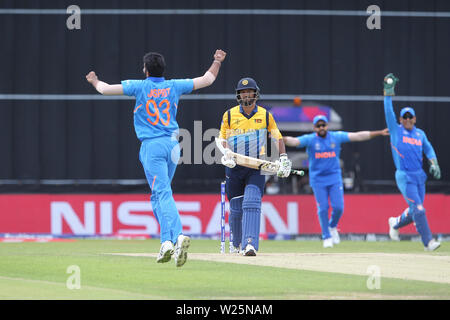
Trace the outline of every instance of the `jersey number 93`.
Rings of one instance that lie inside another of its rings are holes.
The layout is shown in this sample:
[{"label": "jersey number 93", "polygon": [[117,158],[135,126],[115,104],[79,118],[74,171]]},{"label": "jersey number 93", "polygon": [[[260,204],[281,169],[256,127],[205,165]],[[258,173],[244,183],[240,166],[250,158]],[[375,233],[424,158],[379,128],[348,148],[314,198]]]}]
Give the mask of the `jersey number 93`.
[{"label": "jersey number 93", "polygon": [[[166,99],[161,100],[157,106],[156,102],[152,99],[146,101],[146,111],[150,118],[146,118],[148,122],[153,125],[157,125],[160,121],[164,126],[168,126],[170,121],[170,115],[169,110],[170,106],[170,102]],[[160,116],[160,109],[162,109],[162,113],[167,115],[165,116],[167,117]],[[153,105],[154,112],[151,112],[150,108],[150,104]],[[155,118],[152,122],[152,118],[155,117]]]}]

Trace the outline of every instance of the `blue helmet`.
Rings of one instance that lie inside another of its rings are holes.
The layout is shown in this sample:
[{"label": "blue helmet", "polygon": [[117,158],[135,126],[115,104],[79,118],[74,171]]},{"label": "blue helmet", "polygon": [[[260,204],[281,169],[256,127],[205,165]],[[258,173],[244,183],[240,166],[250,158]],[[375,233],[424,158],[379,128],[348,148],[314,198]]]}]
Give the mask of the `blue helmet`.
[{"label": "blue helmet", "polygon": [[[240,105],[248,106],[254,103],[259,97],[260,90],[255,80],[251,78],[247,77],[239,80],[235,90],[236,92],[236,96],[237,100]],[[251,89],[255,90],[255,94],[254,98],[248,99],[243,100],[240,96],[240,90]]]}]

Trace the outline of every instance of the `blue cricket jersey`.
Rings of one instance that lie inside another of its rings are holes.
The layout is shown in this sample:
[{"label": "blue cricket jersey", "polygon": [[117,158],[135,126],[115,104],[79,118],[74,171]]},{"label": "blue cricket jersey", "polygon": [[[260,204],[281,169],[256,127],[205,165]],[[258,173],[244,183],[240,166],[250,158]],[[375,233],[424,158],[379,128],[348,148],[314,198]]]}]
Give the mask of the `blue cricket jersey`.
[{"label": "blue cricket jersey", "polygon": [[326,136],[323,138],[316,133],[312,133],[297,137],[300,142],[299,148],[306,147],[309,160],[309,169],[310,183],[311,187],[318,186],[324,186],[338,183],[342,183],[342,176],[339,159],[341,148],[341,143],[350,142],[348,132],[340,131],[328,131]]},{"label": "blue cricket jersey", "polygon": [[176,119],[176,115],[180,96],[192,92],[193,88],[193,79],[179,79],[165,80],[164,77],[149,77],[144,80],[126,80],[122,81],[124,95],[136,97],[136,103],[134,109],[134,124],[136,135],[140,141],[145,139],[166,136],[170,137],[178,133],[179,128]]},{"label": "blue cricket jersey", "polygon": [[390,134],[391,146],[394,163],[397,170],[401,170],[410,173],[418,172],[423,172],[423,152],[429,160],[436,158],[435,152],[424,131],[415,127],[415,126],[410,130],[405,129],[402,124],[398,124],[393,110],[392,97],[390,96],[385,96],[384,101],[384,108],[386,121]]}]

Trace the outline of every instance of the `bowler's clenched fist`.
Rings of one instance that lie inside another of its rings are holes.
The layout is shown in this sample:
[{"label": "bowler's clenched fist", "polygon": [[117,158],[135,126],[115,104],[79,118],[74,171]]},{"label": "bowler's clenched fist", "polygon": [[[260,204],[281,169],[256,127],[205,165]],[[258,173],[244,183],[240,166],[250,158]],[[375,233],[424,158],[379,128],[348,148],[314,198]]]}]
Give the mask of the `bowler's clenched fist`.
[{"label": "bowler's clenched fist", "polygon": [[92,72],[89,72],[86,76],[87,81],[92,84],[96,81],[98,81],[98,78],[94,71],[90,71]]},{"label": "bowler's clenched fist", "polygon": [[220,62],[224,61],[224,60],[226,56],[226,52],[220,49],[217,49],[214,55],[214,59]]}]

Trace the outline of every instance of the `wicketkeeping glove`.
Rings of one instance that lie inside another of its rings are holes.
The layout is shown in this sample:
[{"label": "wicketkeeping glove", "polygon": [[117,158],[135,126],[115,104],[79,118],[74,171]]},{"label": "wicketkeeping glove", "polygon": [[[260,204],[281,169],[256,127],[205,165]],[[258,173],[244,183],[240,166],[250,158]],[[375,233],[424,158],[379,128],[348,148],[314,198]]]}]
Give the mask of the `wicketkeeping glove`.
[{"label": "wicketkeeping glove", "polygon": [[392,73],[390,73],[384,77],[383,86],[384,90],[383,91],[385,96],[395,96],[395,91],[394,91],[396,83],[399,82],[399,79],[395,77]]},{"label": "wicketkeeping glove", "polygon": [[441,174],[439,164],[438,166],[437,160],[430,165],[429,171],[432,176],[437,180],[441,178]]},{"label": "wicketkeeping glove", "polygon": [[291,160],[288,159],[287,154],[281,154],[279,160],[278,160],[275,162],[279,164],[278,172],[277,170],[277,176],[280,177],[285,178],[289,176],[291,171],[292,164]]}]

